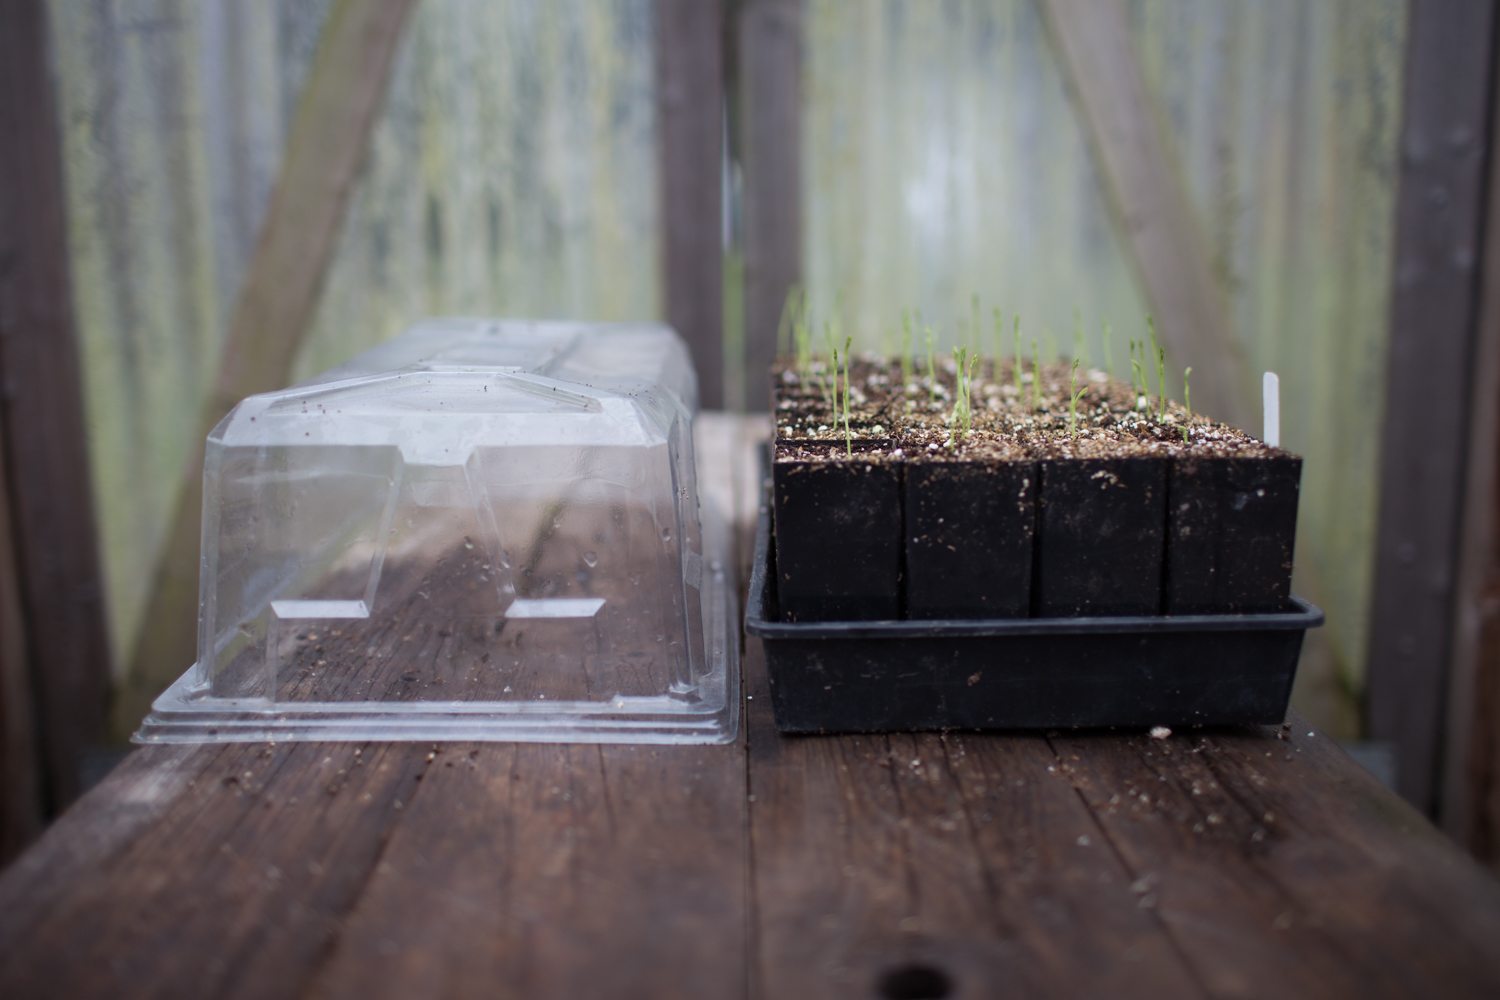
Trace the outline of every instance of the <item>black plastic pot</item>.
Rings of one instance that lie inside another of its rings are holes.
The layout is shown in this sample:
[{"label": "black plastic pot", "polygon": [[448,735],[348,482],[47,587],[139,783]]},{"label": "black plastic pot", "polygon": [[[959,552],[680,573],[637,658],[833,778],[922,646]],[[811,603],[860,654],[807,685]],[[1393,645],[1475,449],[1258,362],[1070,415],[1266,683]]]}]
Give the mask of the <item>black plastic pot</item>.
[{"label": "black plastic pot", "polygon": [[1041,462],[1035,586],[1033,614],[1038,617],[1153,615],[1161,611],[1167,460],[1147,457],[1130,458],[1045,460]]},{"label": "black plastic pot", "polygon": [[788,621],[779,604],[769,517],[761,515],[746,611],[746,631],[763,640],[777,727],[792,734],[969,729],[1030,729],[1275,724],[1284,718],[1305,630],[1323,623],[1319,609],[1292,597],[1285,612],[1264,615],[1160,616],[942,621],[796,623]]},{"label": "black plastic pot", "polygon": [[905,467],[904,496],[907,618],[918,619],[1025,617],[1030,613],[1037,471],[1034,461],[917,461]]},{"label": "black plastic pot", "polygon": [[861,460],[857,454],[851,459],[836,457],[826,460],[780,460],[773,462],[773,501],[778,551],[778,582],[782,613],[791,621],[898,619],[902,613],[902,505],[900,468],[893,463]]},{"label": "black plastic pot", "polygon": [[1289,598],[1302,459],[1288,455],[1269,458],[1184,457],[1173,461],[1168,484],[1168,512],[1164,607],[1168,614],[1271,612],[1285,609]]}]

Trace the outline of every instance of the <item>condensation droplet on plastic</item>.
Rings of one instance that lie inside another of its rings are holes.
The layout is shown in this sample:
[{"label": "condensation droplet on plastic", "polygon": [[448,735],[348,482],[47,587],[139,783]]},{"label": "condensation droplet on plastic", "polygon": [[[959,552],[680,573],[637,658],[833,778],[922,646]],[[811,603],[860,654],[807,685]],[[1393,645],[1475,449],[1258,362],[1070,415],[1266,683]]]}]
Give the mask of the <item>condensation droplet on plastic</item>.
[{"label": "condensation droplet on plastic", "polygon": [[471,550],[475,547],[472,541],[468,536],[465,536],[464,541],[464,548],[467,550]]},{"label": "condensation droplet on plastic", "polygon": [[672,538],[672,532],[668,527],[661,530],[661,537],[664,542],[670,542]]},{"label": "condensation droplet on plastic", "polygon": [[583,554],[582,559],[585,565],[591,568],[596,566],[598,562],[598,558],[596,553],[592,551],[588,551]]}]

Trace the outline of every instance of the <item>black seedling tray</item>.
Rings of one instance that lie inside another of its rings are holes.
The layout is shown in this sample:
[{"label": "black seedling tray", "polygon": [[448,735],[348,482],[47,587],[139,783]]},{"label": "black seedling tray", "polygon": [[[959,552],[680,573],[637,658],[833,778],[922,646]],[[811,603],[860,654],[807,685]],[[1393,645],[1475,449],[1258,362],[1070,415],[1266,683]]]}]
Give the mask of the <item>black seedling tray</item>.
[{"label": "black seedling tray", "polygon": [[746,632],[763,639],[778,729],[791,733],[1017,729],[1130,728],[1275,724],[1284,720],[1305,630],[1323,624],[1322,611],[1293,596],[1285,611],[1267,614],[821,622],[801,623],[784,621],[778,608],[769,509],[761,510],[746,612]]}]

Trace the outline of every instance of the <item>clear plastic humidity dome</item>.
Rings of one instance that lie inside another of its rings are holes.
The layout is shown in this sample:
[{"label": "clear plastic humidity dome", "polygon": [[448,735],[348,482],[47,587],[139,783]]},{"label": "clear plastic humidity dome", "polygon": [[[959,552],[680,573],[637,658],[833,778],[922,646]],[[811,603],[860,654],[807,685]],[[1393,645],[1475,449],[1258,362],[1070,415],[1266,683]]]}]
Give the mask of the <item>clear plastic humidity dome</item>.
[{"label": "clear plastic humidity dome", "polygon": [[427,323],[306,385],[246,399],[217,426],[206,443],[198,662],[158,699],[136,738],[145,742],[286,739],[481,739],[571,742],[706,743],[733,739],[738,706],[733,598],[714,553],[703,552],[692,435],[697,390],[685,345],[666,327],[457,320]]}]

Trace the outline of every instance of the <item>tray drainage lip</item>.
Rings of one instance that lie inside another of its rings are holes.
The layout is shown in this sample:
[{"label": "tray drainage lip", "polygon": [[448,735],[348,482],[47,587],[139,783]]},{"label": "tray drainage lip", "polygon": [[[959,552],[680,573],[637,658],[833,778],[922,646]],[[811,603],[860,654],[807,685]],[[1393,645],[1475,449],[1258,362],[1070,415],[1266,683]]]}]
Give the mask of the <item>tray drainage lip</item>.
[{"label": "tray drainage lip", "polygon": [[1292,610],[1277,613],[1211,615],[925,620],[843,621],[792,623],[765,617],[760,607],[766,599],[763,579],[757,589],[753,578],[745,625],[748,634],[772,639],[921,638],[940,636],[967,637],[1084,634],[1137,634],[1157,632],[1217,632],[1300,631],[1323,625],[1324,615],[1320,609],[1295,595],[1291,597]]}]

